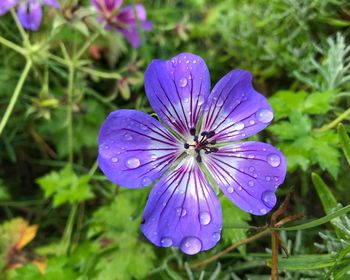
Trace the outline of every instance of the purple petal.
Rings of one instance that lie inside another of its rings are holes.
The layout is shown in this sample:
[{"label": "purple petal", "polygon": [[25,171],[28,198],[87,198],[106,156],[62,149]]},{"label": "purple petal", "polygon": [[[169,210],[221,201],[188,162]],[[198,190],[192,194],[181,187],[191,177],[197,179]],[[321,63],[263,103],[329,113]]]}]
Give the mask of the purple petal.
[{"label": "purple petal", "polygon": [[[128,23],[135,23],[136,21],[133,6],[131,5],[127,5],[118,13],[117,17],[121,22]],[[147,20],[147,17],[145,7],[141,4],[136,4],[135,6],[135,10],[138,18],[141,22]]]},{"label": "purple petal", "polygon": [[20,22],[24,28],[29,30],[36,31],[37,31],[40,25],[42,17],[42,9],[39,2],[38,1],[28,0],[23,1],[25,2],[21,2],[18,8],[17,14]]},{"label": "purple petal", "polygon": [[113,182],[124,187],[137,188],[149,185],[168,169],[169,165],[178,157],[181,145],[158,121],[145,113],[134,110],[118,110],[111,113],[102,125],[100,130],[98,142],[99,148],[98,162],[101,169],[108,178]]},{"label": "purple petal", "polygon": [[1,0],[0,3],[0,16],[6,13],[12,8],[16,6],[18,4],[19,0]]},{"label": "purple petal", "polygon": [[266,127],[273,120],[273,112],[266,98],[255,90],[252,85],[252,76],[249,72],[242,70],[233,70],[226,75],[218,82],[209,96],[208,101],[207,111],[204,117],[202,128],[203,131],[215,131],[216,135],[212,139],[223,142],[239,140],[250,136],[257,133]]},{"label": "purple petal", "polygon": [[222,221],[221,206],[216,196],[194,158],[189,156],[181,162],[176,169],[166,175],[155,185],[150,194],[144,213],[141,227],[143,232],[148,239],[157,246],[166,247],[174,246],[179,248],[185,253],[191,255],[214,247],[220,239]]},{"label": "purple petal", "polygon": [[60,8],[60,4],[59,4],[58,0],[43,0],[43,3],[47,5],[55,8],[58,9]]},{"label": "purple petal", "polygon": [[198,121],[202,114],[205,103],[210,91],[210,78],[208,69],[204,61],[200,57],[190,53],[182,53],[168,61],[159,60],[155,60],[150,64],[145,73],[145,88],[148,99],[153,109],[163,121],[169,126],[185,137],[189,137],[189,130],[196,127]]},{"label": "purple petal", "polygon": [[101,12],[111,12],[120,7],[123,2],[123,0],[91,0],[91,4],[94,5],[97,10]]},{"label": "purple petal", "polygon": [[286,173],[286,162],[282,153],[271,145],[259,142],[244,142],[219,148],[218,152],[211,153],[201,157],[216,182],[227,197],[240,208],[255,215],[263,215],[270,211],[276,204],[276,197],[274,193],[278,186],[283,183]]},{"label": "purple petal", "polygon": [[123,34],[123,35],[129,42],[134,48],[138,48],[141,44],[141,38],[136,25],[132,25],[134,26],[130,26],[126,29],[117,28],[118,31]]}]

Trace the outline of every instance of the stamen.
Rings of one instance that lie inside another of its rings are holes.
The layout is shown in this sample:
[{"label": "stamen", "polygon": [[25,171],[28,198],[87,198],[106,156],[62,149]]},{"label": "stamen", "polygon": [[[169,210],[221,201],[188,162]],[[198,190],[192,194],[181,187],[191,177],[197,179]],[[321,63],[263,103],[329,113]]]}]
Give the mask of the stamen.
[{"label": "stamen", "polygon": [[205,131],[201,133],[201,136],[205,136],[209,133]]},{"label": "stamen", "polygon": [[215,140],[211,140],[213,141],[209,142],[209,144],[214,145],[215,145],[217,141]]},{"label": "stamen", "polygon": [[193,136],[195,136],[196,132],[196,129],[195,128],[191,128],[190,130],[190,134]]},{"label": "stamen", "polygon": [[210,152],[218,152],[219,149],[215,147],[211,147],[213,148],[210,148]]},{"label": "stamen", "polygon": [[198,154],[196,158],[196,160],[198,163],[202,162],[201,156]]},{"label": "stamen", "polygon": [[207,135],[207,138],[210,138],[214,136],[215,135],[215,131],[209,131]]},{"label": "stamen", "polygon": [[191,146],[187,143],[184,143],[184,148],[187,149]]}]

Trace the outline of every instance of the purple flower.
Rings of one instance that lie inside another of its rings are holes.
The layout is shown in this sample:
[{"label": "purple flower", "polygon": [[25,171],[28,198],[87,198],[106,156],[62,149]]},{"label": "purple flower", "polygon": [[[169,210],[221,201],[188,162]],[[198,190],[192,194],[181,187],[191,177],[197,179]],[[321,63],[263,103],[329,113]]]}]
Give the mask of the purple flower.
[{"label": "purple flower", "polygon": [[[141,39],[137,27],[137,20],[135,17],[134,10],[132,5],[128,5],[120,9],[119,9],[123,2],[122,0],[91,0],[92,3],[96,8],[100,15],[99,22],[105,22],[107,28],[112,28],[123,34],[123,35],[132,45],[135,48],[139,47],[141,43]],[[149,21],[147,21],[146,11],[143,5],[139,4],[135,4],[135,11],[138,19],[143,30],[147,31],[152,29],[152,23]]]},{"label": "purple flower", "polygon": [[17,15],[22,26],[26,29],[34,31],[37,31],[40,25],[42,17],[42,5],[47,5],[58,9],[60,6],[58,0],[1,0],[0,7],[0,15],[4,14],[17,5],[18,7]]},{"label": "purple flower", "polygon": [[151,191],[142,219],[141,228],[146,237],[157,246],[166,247],[172,246],[179,247],[185,254],[193,254],[212,248],[220,240],[222,224],[221,206],[207,178],[211,177],[225,195],[242,210],[257,215],[263,215],[270,211],[276,204],[275,190],[284,180],[286,172],[286,162],[283,154],[271,145],[259,142],[237,142],[264,129],[273,120],[273,112],[266,98],[255,90],[252,85],[252,77],[249,72],[237,69],[230,72],[219,81],[210,94],[210,76],[205,62],[198,56],[188,53],[182,53],[168,61],[154,60],[145,72],[145,89],[150,104],[163,123],[142,112],[134,110],[118,110],[111,113],[102,125],[99,136],[99,153],[98,160],[100,168],[111,181],[119,185],[130,188],[140,188],[152,184],[156,179],[160,178]]}]

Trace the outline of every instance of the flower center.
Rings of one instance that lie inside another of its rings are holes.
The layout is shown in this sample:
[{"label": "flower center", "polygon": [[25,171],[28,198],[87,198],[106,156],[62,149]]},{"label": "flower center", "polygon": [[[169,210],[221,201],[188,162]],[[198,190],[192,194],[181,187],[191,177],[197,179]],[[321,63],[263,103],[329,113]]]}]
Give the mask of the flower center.
[{"label": "flower center", "polygon": [[184,148],[186,149],[187,154],[196,157],[197,162],[201,162],[202,161],[201,157],[201,153],[203,150],[205,154],[208,154],[212,152],[217,152],[219,148],[215,147],[209,147],[216,144],[216,140],[209,140],[215,135],[215,131],[204,131],[200,134],[196,134],[196,130],[197,129],[194,128],[190,129],[190,133],[193,137],[193,141],[191,144],[187,143],[184,144]]}]

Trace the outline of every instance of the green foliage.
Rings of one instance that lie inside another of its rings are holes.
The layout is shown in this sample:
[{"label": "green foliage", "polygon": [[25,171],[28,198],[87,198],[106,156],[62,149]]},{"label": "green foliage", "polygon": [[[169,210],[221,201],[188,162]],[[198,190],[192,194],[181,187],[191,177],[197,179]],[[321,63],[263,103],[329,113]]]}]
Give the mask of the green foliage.
[{"label": "green foliage", "polygon": [[92,187],[89,183],[90,179],[90,175],[77,176],[74,172],[71,165],[67,165],[58,172],[53,171],[46,175],[42,177],[37,179],[37,182],[44,192],[46,198],[53,197],[53,206],[56,207],[61,205],[65,203],[75,204],[95,197],[92,191]]}]

